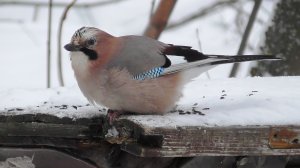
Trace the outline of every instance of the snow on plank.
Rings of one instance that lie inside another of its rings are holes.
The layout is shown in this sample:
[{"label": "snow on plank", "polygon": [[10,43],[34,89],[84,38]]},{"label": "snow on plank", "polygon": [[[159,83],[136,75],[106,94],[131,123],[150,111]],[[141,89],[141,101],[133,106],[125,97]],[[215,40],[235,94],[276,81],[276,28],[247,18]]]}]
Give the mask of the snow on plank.
[{"label": "snow on plank", "polygon": [[[183,156],[220,155],[224,156],[245,155],[300,155],[300,136],[300,77],[278,77],[260,78],[252,78],[217,80],[196,80],[187,85],[184,91],[184,96],[178,103],[174,110],[164,115],[133,115],[120,117],[115,124],[113,129],[115,133],[111,136],[106,136],[107,141],[115,143],[122,143],[122,149],[132,154],[145,157],[154,156],[170,157]],[[88,103],[77,88],[55,88],[57,89],[23,90],[0,91],[0,110],[2,116],[17,116],[27,114],[43,114],[52,115],[59,118],[67,117],[75,121],[79,119],[97,117],[105,115],[105,110],[101,107],[95,108]],[[82,131],[74,132],[74,138],[81,136],[88,131],[89,127],[82,125]],[[27,135],[37,136],[30,133],[31,127],[27,122]],[[52,135],[56,135],[57,125],[53,125]],[[100,134],[111,131],[103,130]],[[72,129],[70,122],[68,128]],[[72,137],[71,133],[67,136]]]},{"label": "snow on plank", "polygon": [[144,115],[123,117],[141,125],[148,127],[166,127],[189,126],[222,126],[239,125],[243,126],[250,125],[296,125],[300,124],[300,77],[270,77],[266,78],[256,77],[254,78],[233,79],[219,80],[200,80],[194,81],[187,85],[184,92],[184,96],[178,103],[177,107],[172,111],[164,116],[156,115]]},{"label": "snow on plank", "polygon": [[[268,77],[266,78],[256,77],[254,78],[233,79],[219,80],[196,80],[186,85],[183,96],[172,111],[164,115],[134,115],[121,117],[140,124],[151,127],[165,127],[188,126],[206,126],[255,125],[291,125],[300,123],[300,77]],[[76,86],[69,88],[39,89],[24,90],[22,89],[6,90],[0,90],[0,115],[6,115],[33,114],[40,113],[53,115],[58,117],[81,118],[89,118],[105,114],[105,109],[101,107],[96,108],[89,104]]]}]

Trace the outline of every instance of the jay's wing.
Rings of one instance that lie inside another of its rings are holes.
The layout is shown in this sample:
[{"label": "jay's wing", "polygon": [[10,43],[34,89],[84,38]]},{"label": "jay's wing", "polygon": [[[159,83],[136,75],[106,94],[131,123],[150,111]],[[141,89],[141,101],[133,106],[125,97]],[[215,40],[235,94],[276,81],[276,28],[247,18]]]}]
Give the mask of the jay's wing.
[{"label": "jay's wing", "polygon": [[120,47],[112,62],[108,65],[114,67],[118,67],[121,69],[125,68],[134,76],[138,75],[145,72],[150,71],[151,69],[160,67],[165,68],[170,66],[171,64],[170,60],[163,54],[162,55],[162,50],[168,45],[150,38],[141,36],[121,36],[123,37],[118,37],[120,41]]},{"label": "jay's wing", "polygon": [[[207,55],[197,51],[188,46],[182,46],[167,44],[163,43],[147,37],[141,36],[122,36],[124,37],[119,37],[121,42],[121,47],[117,56],[116,54],[114,61],[110,63],[109,67],[110,66],[122,68],[125,68],[132,74],[135,79],[140,79],[153,78],[182,71],[193,68],[200,67],[204,69],[209,69],[209,67],[214,67],[215,65],[229,63],[249,61],[253,60],[272,59],[278,59],[277,57],[268,55],[242,55],[238,56],[212,55]],[[181,56],[188,62],[185,63],[177,64],[173,65],[166,55]]]},{"label": "jay's wing", "polygon": [[121,36],[123,37],[118,37],[120,42],[120,47],[117,52],[118,54],[115,55],[113,60],[109,63],[108,67],[117,67],[121,69],[126,68],[130,74],[138,78],[142,77],[149,78],[158,77],[165,69],[171,67],[171,62],[166,55],[182,56],[189,62],[195,61],[197,60],[206,59],[207,57],[198,51],[194,50],[187,46],[177,46],[163,43],[153,39],[147,37],[141,36]]}]

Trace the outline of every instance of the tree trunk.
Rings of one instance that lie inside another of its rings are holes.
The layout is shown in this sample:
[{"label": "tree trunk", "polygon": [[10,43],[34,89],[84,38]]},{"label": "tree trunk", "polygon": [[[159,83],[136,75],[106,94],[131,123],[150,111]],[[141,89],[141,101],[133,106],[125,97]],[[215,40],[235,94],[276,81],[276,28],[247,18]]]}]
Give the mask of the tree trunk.
[{"label": "tree trunk", "polygon": [[166,26],[170,16],[174,8],[177,1],[178,0],[161,0],[161,1],[157,9],[151,18],[149,24],[146,29],[144,33],[144,36],[146,36],[150,37],[154,39],[158,39],[160,35]]},{"label": "tree trunk", "polygon": [[262,52],[268,54],[274,54],[284,59],[281,61],[263,62],[259,62],[256,67],[252,68],[251,73],[253,75],[270,75],[274,76],[291,75],[300,75],[300,65],[299,67],[300,59],[300,0],[281,0],[278,4],[274,14],[273,22],[271,26],[267,29],[264,45],[262,48]]}]

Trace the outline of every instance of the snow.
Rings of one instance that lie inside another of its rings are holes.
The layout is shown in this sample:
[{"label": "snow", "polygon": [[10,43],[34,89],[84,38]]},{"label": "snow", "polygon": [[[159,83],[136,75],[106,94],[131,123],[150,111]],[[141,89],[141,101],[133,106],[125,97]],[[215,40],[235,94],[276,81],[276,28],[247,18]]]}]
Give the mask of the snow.
[{"label": "snow", "polygon": [[[105,109],[92,107],[78,90],[70,64],[68,51],[63,50],[63,72],[66,88],[58,87],[57,66],[57,32],[59,20],[63,11],[61,7],[54,8],[53,13],[52,52],[51,89],[44,89],[46,85],[46,55],[47,15],[48,11],[46,7],[39,7],[37,19],[33,22],[34,7],[25,6],[1,5],[0,10],[0,45],[1,49],[0,64],[0,115],[11,115],[45,113],[60,117],[81,118],[88,118],[105,114]],[[178,104],[177,111],[161,116],[145,115],[124,117],[139,123],[156,127],[167,125],[171,127],[201,125],[209,126],[246,125],[265,125],[298,124],[300,120],[300,77],[256,78],[245,78],[250,63],[243,63],[242,70],[238,75],[239,79],[227,79],[231,66],[230,64],[219,66],[209,71],[210,81],[205,74],[186,86],[183,97]],[[240,1],[235,5],[218,9],[205,17],[197,19],[183,26],[164,31],[159,39],[163,42],[191,46],[195,49],[199,49],[196,31],[198,28],[202,52],[213,54],[236,54],[241,38],[234,23],[237,16],[244,16],[244,23],[249,15],[237,14],[236,8],[240,8],[249,14],[253,5],[253,1]],[[68,43],[74,31],[83,26],[92,26],[100,28],[116,36],[132,34],[140,34],[144,31],[148,21],[152,1],[146,0],[128,0],[111,5],[101,6],[85,9],[73,8],[68,15],[63,31],[62,44]],[[258,49],[264,39],[263,35],[272,17],[272,11],[277,1],[263,1],[262,6],[258,13],[259,22],[255,24],[249,39],[249,44],[254,50],[247,48],[244,54],[255,54],[260,53]],[[178,1],[169,22],[175,22],[214,3],[216,1]],[[84,3],[88,1],[78,0],[78,3]],[[180,62],[179,58],[173,60]]]},{"label": "snow", "polygon": [[[198,79],[186,85],[182,99],[177,104],[176,109],[164,115],[142,115],[122,116],[121,119],[128,119],[144,126],[155,127],[203,126],[227,126],[240,125],[244,126],[249,125],[299,125],[300,121],[300,77],[255,77],[253,78],[244,78],[236,79],[232,78],[226,79],[218,79],[210,80]],[[60,117],[69,117],[74,119],[81,118],[88,118],[107,114],[106,111],[101,107],[96,108],[88,104],[87,100],[83,96],[78,88],[74,86],[75,87],[47,89],[22,89],[4,90],[0,91],[0,115],[15,115],[31,113],[41,113],[54,115]]]},{"label": "snow", "polygon": [[87,100],[83,96],[77,86],[65,88],[61,87],[60,88],[44,89],[16,89],[4,90],[0,91],[0,115],[10,115],[31,114],[35,114],[39,113],[44,114],[50,114],[61,118],[63,117],[67,117],[75,119],[78,118],[87,118],[99,115],[104,110],[100,108],[98,109],[89,104]]},{"label": "snow", "polygon": [[184,92],[184,96],[178,103],[178,107],[172,112],[164,116],[155,115],[143,116],[135,116],[123,117],[146,127],[162,127],[207,126],[230,126],[239,125],[243,126],[252,125],[299,125],[300,121],[300,77],[270,77],[266,78],[257,77],[253,78],[217,80],[197,80],[187,85]]},{"label": "snow", "polygon": [[3,168],[35,168],[35,165],[32,163],[33,159],[34,158],[30,158],[26,156],[24,156],[22,157],[8,158],[4,161],[0,161],[0,167]]},{"label": "snow", "polygon": [[[48,11],[46,7],[40,7],[37,12],[37,20],[33,22],[34,6],[24,6],[2,5],[0,9],[0,46],[1,50],[0,63],[0,88],[4,89],[21,88],[29,88],[33,89],[46,87],[46,58],[47,24],[47,17]],[[241,35],[237,33],[236,27],[234,23],[237,12],[236,8],[242,7],[249,14],[253,5],[253,1],[240,1],[236,7],[229,6],[214,11],[205,17],[197,19],[183,26],[165,31],[161,35],[160,40],[167,43],[192,46],[196,49],[199,49],[196,31],[198,28],[203,52],[213,54],[236,54],[240,41]],[[105,30],[114,35],[118,36],[132,34],[142,34],[146,26],[149,19],[149,15],[152,1],[146,0],[128,0],[110,5],[100,6],[85,9],[77,8],[71,9],[66,20],[63,31],[62,44],[68,43],[73,33],[79,28],[83,26],[94,26]],[[261,9],[257,15],[264,24],[255,24],[253,31],[249,39],[250,45],[258,48],[271,15],[273,7],[277,1],[263,1]],[[57,32],[59,20],[63,11],[63,7],[55,7],[53,11],[53,15],[51,59],[52,68],[51,72],[51,86],[55,87],[59,86],[57,74]],[[172,14],[169,23],[177,21],[212,4],[215,0],[210,1],[178,1]],[[66,86],[70,87],[76,84],[70,64],[69,53],[62,49],[63,74]],[[229,64],[220,66],[210,71],[210,77],[213,79],[220,79],[227,78],[232,65]],[[260,51],[247,49],[245,54],[256,54]],[[92,0],[78,0],[78,3],[84,3],[93,2]],[[245,72],[238,77],[244,77],[248,74]],[[199,78],[206,79],[205,74]],[[62,2],[70,2],[70,0],[65,0]],[[244,16],[246,22],[248,15]],[[244,66],[250,63],[243,63]]]}]

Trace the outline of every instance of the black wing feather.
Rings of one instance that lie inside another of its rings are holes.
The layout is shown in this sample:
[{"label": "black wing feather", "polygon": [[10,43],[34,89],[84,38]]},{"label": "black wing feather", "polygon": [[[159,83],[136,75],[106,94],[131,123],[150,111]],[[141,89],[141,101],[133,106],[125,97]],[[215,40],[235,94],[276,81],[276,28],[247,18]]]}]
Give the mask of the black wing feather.
[{"label": "black wing feather", "polygon": [[196,50],[192,49],[192,47],[188,46],[182,46],[169,44],[169,46],[168,46],[163,50],[163,54],[166,55],[172,55],[179,56],[183,56],[186,61],[188,62],[192,62],[208,58],[207,56],[200,52]]}]

